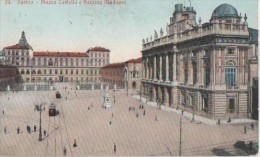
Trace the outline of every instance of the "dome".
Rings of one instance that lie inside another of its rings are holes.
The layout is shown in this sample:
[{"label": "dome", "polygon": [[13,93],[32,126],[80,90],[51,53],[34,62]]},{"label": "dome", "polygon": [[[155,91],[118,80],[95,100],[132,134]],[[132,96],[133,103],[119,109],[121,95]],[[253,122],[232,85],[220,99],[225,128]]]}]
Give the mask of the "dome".
[{"label": "dome", "polygon": [[222,4],[220,5],[216,8],[215,9],[212,14],[212,17],[237,17],[237,18],[239,17],[237,12],[236,8],[229,4]]}]

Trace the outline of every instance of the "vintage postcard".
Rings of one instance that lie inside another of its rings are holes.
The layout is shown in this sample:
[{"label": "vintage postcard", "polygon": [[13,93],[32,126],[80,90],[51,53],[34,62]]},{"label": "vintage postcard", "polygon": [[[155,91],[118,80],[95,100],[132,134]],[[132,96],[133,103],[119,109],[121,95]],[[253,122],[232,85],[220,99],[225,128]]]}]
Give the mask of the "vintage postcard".
[{"label": "vintage postcard", "polygon": [[115,0],[0,0],[0,156],[258,156],[259,144],[258,65],[258,14],[258,0]]}]

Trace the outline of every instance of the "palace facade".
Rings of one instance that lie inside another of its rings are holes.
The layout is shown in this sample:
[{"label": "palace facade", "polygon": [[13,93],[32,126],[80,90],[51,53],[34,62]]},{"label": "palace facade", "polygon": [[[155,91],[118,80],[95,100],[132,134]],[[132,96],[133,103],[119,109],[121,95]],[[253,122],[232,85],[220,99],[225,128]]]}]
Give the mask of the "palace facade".
[{"label": "palace facade", "polygon": [[[170,20],[170,24],[167,25],[165,36],[162,28],[158,34],[155,30],[154,39],[143,39],[142,59],[143,67],[142,93],[147,97],[164,105],[171,107],[177,107],[183,109],[196,115],[200,115],[214,119],[232,117],[230,118],[246,117],[250,116],[252,112],[249,99],[251,96],[249,90],[250,77],[258,78],[258,75],[250,76],[250,71],[258,71],[257,66],[250,68],[250,63],[258,65],[258,41],[254,42],[249,42],[255,34],[249,32],[246,13],[243,18],[231,4],[220,4],[213,12],[211,18],[208,22],[202,24],[200,17],[197,24],[196,17],[196,10],[192,7],[185,7],[181,4],[176,4],[174,13]],[[253,57],[255,62],[249,62]]]},{"label": "palace facade", "polygon": [[123,86],[128,89],[140,89],[141,78],[142,70],[142,62],[141,58],[136,58],[138,59],[132,59],[125,62],[120,63],[116,63],[110,64],[101,68],[101,77],[103,82],[118,86]]},{"label": "palace facade", "polygon": [[11,46],[6,47],[2,50],[5,54],[6,64],[11,65],[18,66],[23,82],[70,82],[100,82],[100,68],[110,63],[110,50],[102,47],[96,47],[88,49],[87,52],[60,52],[38,51],[33,51],[32,47],[28,43],[25,37],[25,33],[23,31],[21,38],[18,44]]}]

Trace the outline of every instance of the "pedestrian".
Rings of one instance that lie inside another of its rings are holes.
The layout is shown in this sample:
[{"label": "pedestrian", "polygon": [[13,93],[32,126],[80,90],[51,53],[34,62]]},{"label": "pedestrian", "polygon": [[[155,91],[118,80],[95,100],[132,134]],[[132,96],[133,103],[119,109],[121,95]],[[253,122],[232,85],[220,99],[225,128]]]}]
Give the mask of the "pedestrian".
[{"label": "pedestrian", "polygon": [[183,115],[184,111],[185,110],[180,111],[182,112],[182,116]]},{"label": "pedestrian", "polygon": [[115,105],[115,101],[116,101],[114,98],[114,103]]},{"label": "pedestrian", "polygon": [[141,108],[144,109],[143,105],[142,104]]},{"label": "pedestrian", "polygon": [[29,126],[27,125],[26,129],[29,134]]},{"label": "pedestrian", "polygon": [[66,155],[66,147],[64,145],[63,151],[65,157]]},{"label": "pedestrian", "polygon": [[43,109],[44,109],[45,112],[45,105]]},{"label": "pedestrian", "polygon": [[109,123],[111,126],[112,122],[111,119]]},{"label": "pedestrian", "polygon": [[74,142],[73,147],[77,147],[76,139],[74,139]]},{"label": "pedestrian", "polygon": [[44,130],[44,136],[46,136],[46,130]]},{"label": "pedestrian", "polygon": [[116,144],[114,142],[114,153],[116,153]]},{"label": "pedestrian", "polygon": [[157,114],[155,117],[155,121],[158,121]]},{"label": "pedestrian", "polygon": [[217,124],[220,125],[220,120],[219,118]]},{"label": "pedestrian", "polygon": [[88,110],[90,110],[90,107],[88,105]]},{"label": "pedestrian", "polygon": [[230,123],[231,121],[231,119],[230,116],[227,122]]},{"label": "pedestrian", "polygon": [[144,109],[143,115],[145,115],[145,111]]},{"label": "pedestrian", "polygon": [[17,134],[19,134],[20,130],[19,126],[17,129]]},{"label": "pedestrian", "polygon": [[177,110],[180,108],[177,106],[176,109]]},{"label": "pedestrian", "polygon": [[29,125],[28,129],[29,135],[31,133],[31,129]]},{"label": "pedestrian", "polygon": [[66,99],[67,101],[67,96]]},{"label": "pedestrian", "polygon": [[113,118],[113,114],[112,112],[112,116]]},{"label": "pedestrian", "polygon": [[4,131],[5,135],[7,130],[6,129],[6,125],[4,128]]},{"label": "pedestrian", "polygon": [[247,129],[245,125],[244,128],[244,133],[245,135],[247,130],[245,129]]},{"label": "pedestrian", "polygon": [[255,124],[251,123],[251,129],[254,130],[254,125]]},{"label": "pedestrian", "polygon": [[139,109],[141,109],[141,103],[139,106]]},{"label": "pedestrian", "polygon": [[139,115],[140,114],[136,113],[136,117],[137,119]]},{"label": "pedestrian", "polygon": [[36,125],[34,125],[34,132],[36,132]]},{"label": "pedestrian", "polygon": [[4,114],[4,112],[5,114],[4,109],[2,113]]}]

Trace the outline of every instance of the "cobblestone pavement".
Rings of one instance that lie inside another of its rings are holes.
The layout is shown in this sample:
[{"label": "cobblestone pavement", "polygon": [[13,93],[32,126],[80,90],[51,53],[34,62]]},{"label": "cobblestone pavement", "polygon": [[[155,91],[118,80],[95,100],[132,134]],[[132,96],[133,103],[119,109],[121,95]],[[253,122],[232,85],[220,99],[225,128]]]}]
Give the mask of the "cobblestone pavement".
[{"label": "cobblestone pavement", "polygon": [[[4,156],[12,156],[16,155],[25,156],[62,156],[64,146],[66,149],[66,154],[76,156],[96,156],[100,155],[113,156],[121,156],[130,155],[134,156],[163,155],[179,155],[180,123],[181,116],[179,113],[160,110],[143,102],[144,109],[139,109],[141,102],[137,99],[132,97],[133,91],[129,92],[129,97],[124,90],[114,92],[109,91],[112,104],[112,108],[106,109],[102,108],[103,97],[104,93],[100,90],[86,91],[76,91],[74,84],[60,83],[54,85],[61,93],[62,99],[55,99],[55,91],[19,92],[10,92],[0,93],[0,154]],[[182,155],[227,155],[248,154],[249,142],[253,140],[253,147],[256,149],[258,138],[258,126],[256,122],[253,131],[249,123],[241,123],[225,125],[210,125],[203,123],[191,123],[189,118],[182,116],[182,147],[181,151]],[[43,136],[43,141],[39,142],[39,112],[34,111],[34,103],[46,102],[45,110],[42,113],[42,131],[46,130],[48,136]],[[60,114],[55,117],[48,117],[48,107],[51,102],[57,104]],[[36,132],[27,133],[26,128],[28,124],[32,129],[35,124],[37,126]],[[236,141],[245,141],[245,147],[241,148]],[[244,128],[245,124],[247,128],[246,134],[244,134]],[[77,147],[73,147],[74,140],[76,140]],[[129,107],[133,107],[136,109],[129,111]],[[114,142],[116,145],[116,151],[114,154]],[[17,135],[17,127],[21,129]],[[114,95],[117,100],[114,105]],[[3,131],[6,126],[6,133]],[[67,90],[63,89],[66,85]]]}]

